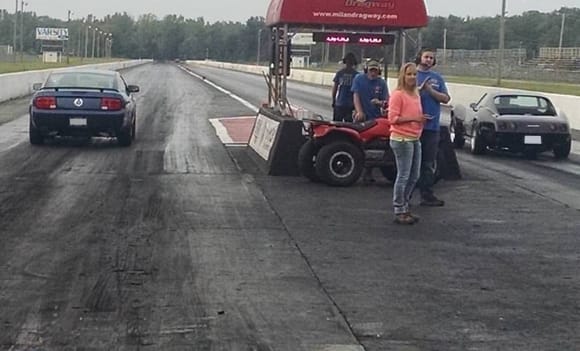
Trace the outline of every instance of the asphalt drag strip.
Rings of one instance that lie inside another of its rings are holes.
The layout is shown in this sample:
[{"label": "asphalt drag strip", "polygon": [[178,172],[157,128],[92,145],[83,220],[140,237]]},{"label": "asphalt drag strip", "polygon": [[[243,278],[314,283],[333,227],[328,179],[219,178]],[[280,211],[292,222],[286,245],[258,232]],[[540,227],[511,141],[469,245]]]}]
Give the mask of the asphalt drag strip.
[{"label": "asphalt drag strip", "polygon": [[[296,177],[269,177],[256,174],[256,181],[320,280],[323,287],[342,312],[356,336],[366,350],[573,350],[580,344],[576,331],[580,326],[580,261],[578,229],[580,225],[579,210],[521,186],[513,186],[513,180],[493,171],[482,171],[476,166],[462,163],[463,179],[451,182],[443,181],[436,186],[437,194],[447,201],[444,208],[420,208],[416,193],[412,210],[421,216],[421,222],[413,226],[400,226],[393,223],[391,211],[392,185],[384,179],[370,186],[359,183],[349,188],[333,188]],[[260,172],[243,149],[230,149],[245,173]]]}]

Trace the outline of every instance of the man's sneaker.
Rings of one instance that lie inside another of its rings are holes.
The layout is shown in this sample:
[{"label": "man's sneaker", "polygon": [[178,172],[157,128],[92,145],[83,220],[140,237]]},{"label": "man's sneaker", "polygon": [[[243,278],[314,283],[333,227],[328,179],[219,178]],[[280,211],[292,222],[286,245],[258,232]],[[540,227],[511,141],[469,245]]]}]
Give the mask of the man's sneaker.
[{"label": "man's sneaker", "polygon": [[423,206],[436,207],[441,207],[445,205],[445,203],[444,201],[439,199],[433,195],[423,198],[419,205]]},{"label": "man's sneaker", "polygon": [[414,224],[417,221],[407,213],[402,213],[400,214],[395,215],[394,222],[395,223],[397,224],[410,225]]}]

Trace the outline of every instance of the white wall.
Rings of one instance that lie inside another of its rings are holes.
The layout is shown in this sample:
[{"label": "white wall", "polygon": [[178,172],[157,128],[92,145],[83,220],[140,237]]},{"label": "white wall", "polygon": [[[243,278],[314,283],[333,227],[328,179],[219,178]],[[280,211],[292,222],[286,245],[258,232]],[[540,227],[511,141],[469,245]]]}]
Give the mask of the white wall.
[{"label": "white wall", "polygon": [[[481,95],[486,92],[497,91],[514,91],[510,89],[501,89],[490,87],[462,84],[448,83],[448,88],[452,99],[451,104],[454,105],[460,104],[467,105],[478,100]],[[545,93],[543,94],[552,99],[557,108],[564,112],[568,118],[572,129],[580,130],[580,97],[576,96]],[[292,80],[327,86],[332,86],[333,73],[312,71],[307,70],[293,69],[289,78]],[[212,61],[188,61],[188,64],[199,65],[208,65],[214,67],[252,73],[261,74],[268,71],[268,67],[264,66],[241,65],[237,64]],[[396,86],[396,79],[389,78],[388,83],[391,90]]]},{"label": "white wall", "polygon": [[81,68],[90,69],[95,68],[100,69],[117,70],[135,66],[150,62],[150,60],[134,60],[130,61],[126,61],[91,65],[87,65],[46,70],[20,72],[4,74],[0,74],[0,102],[29,95],[33,93],[32,86],[35,83],[39,83],[44,82],[50,72],[55,71],[76,69]]}]

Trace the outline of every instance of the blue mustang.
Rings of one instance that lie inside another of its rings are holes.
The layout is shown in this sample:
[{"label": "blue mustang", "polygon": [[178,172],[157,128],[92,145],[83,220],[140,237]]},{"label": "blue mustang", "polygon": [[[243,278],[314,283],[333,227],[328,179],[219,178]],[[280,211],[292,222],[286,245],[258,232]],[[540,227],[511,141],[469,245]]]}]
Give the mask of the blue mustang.
[{"label": "blue mustang", "polygon": [[135,137],[136,123],[136,104],[132,94],[139,91],[139,87],[135,85],[127,85],[121,74],[115,71],[97,70],[65,70],[51,73],[45,82],[34,84],[35,92],[30,103],[29,139],[31,144],[36,145],[43,144],[46,137],[71,136],[101,136],[116,137],[119,144],[123,146],[130,146]]}]

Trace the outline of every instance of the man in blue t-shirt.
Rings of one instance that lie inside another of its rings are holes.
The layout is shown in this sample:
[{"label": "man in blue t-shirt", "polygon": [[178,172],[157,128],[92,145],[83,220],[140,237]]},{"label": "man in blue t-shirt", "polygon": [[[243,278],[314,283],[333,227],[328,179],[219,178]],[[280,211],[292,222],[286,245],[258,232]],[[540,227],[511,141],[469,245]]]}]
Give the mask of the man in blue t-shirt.
[{"label": "man in blue t-shirt", "polygon": [[353,53],[349,53],[344,56],[343,63],[347,66],[337,72],[333,80],[334,84],[332,92],[332,105],[334,114],[332,119],[335,121],[340,121],[353,122],[353,113],[354,109],[353,94],[351,90],[352,84],[355,77],[359,72],[356,70],[357,62],[355,55]]},{"label": "man in blue t-shirt", "polygon": [[432,117],[425,123],[421,138],[422,153],[421,175],[418,184],[421,194],[421,206],[444,206],[444,201],[439,199],[434,195],[433,188],[435,181],[435,170],[440,138],[440,125],[441,103],[448,103],[450,99],[445,81],[440,74],[432,70],[436,62],[435,57],[434,49],[422,49],[417,57],[417,84],[420,90],[421,101],[423,113]]},{"label": "man in blue t-shirt", "polygon": [[[382,108],[388,100],[388,89],[385,80],[381,77],[380,62],[373,59],[366,62],[365,74],[360,74],[355,77],[352,87],[355,109],[355,121],[358,122],[373,120],[383,116]],[[375,180],[372,174],[372,168],[365,168],[362,177],[365,184],[373,183]]]},{"label": "man in blue t-shirt", "polygon": [[361,122],[367,120],[372,120],[382,116],[381,110],[388,98],[388,89],[385,80],[380,75],[380,63],[372,58],[366,64],[365,74],[360,74],[356,76],[353,82],[352,88],[355,110],[355,121]]}]

